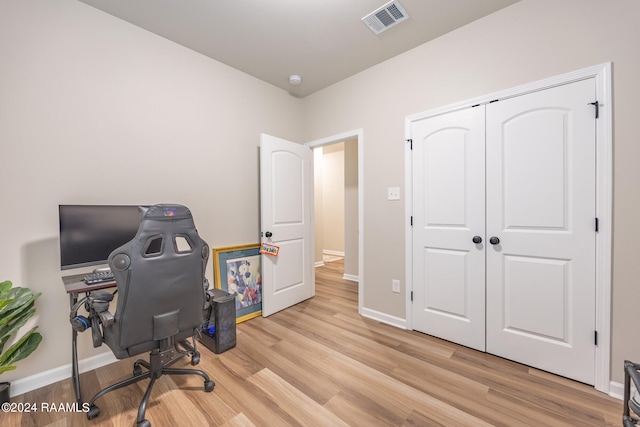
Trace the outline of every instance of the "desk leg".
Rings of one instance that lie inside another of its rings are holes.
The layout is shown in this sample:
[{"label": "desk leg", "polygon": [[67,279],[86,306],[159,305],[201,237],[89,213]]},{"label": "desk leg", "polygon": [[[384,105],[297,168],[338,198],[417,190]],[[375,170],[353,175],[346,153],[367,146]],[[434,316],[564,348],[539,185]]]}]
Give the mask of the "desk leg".
[{"label": "desk leg", "polygon": [[[72,328],[72,379],[73,381],[76,399],[79,405],[83,404],[81,396],[80,384],[78,363],[77,348],[77,340],[78,332]],[[70,307],[73,307],[77,301],[77,293],[70,293]]]}]

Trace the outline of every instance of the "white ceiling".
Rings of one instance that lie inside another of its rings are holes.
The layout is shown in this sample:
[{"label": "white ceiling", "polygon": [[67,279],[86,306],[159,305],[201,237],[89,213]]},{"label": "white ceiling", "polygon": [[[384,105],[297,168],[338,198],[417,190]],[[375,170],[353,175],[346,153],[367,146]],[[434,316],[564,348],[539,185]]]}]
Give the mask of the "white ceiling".
[{"label": "white ceiling", "polygon": [[[399,54],[514,3],[519,0],[399,0],[410,18],[376,36],[360,19],[385,4],[389,0],[78,0],[85,3],[288,91],[294,96],[304,97]],[[302,76],[302,83],[298,86],[289,85],[289,77],[292,73]]]}]

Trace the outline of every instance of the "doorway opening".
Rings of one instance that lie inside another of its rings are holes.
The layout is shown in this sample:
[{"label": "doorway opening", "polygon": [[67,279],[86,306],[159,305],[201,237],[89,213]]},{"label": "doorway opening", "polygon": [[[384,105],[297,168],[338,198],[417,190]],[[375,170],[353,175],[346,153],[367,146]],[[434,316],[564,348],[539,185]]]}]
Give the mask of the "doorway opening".
[{"label": "doorway opening", "polygon": [[343,279],[358,282],[359,313],[361,312],[363,297],[363,244],[361,231],[363,226],[362,203],[362,173],[363,145],[362,130],[351,131],[304,144],[314,150],[314,209],[315,223],[314,262],[316,266],[324,265],[325,260],[344,259]]}]

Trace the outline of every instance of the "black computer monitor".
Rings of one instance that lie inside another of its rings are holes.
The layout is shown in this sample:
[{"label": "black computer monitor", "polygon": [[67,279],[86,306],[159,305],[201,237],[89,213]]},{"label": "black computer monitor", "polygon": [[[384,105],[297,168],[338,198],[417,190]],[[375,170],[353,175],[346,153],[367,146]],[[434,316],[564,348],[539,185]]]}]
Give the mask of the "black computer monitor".
[{"label": "black computer monitor", "polygon": [[61,270],[104,264],[108,263],[108,257],[113,250],[128,242],[136,235],[141,219],[141,214],[139,206],[109,205],[59,205],[60,247]]}]

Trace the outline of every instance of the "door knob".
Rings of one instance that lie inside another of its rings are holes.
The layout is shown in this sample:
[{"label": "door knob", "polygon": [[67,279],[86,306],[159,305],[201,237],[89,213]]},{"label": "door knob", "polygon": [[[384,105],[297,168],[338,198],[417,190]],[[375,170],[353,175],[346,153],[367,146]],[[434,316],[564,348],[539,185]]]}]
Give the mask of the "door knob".
[{"label": "door knob", "polygon": [[478,244],[480,244],[482,241],[482,237],[480,236],[474,236],[472,239],[473,243]]},{"label": "door knob", "polygon": [[265,235],[267,238],[271,238],[273,234],[271,233],[273,232],[267,231],[265,234]]},{"label": "door knob", "polygon": [[500,243],[500,239],[497,237],[494,236],[489,239],[491,240],[489,240],[492,245],[498,245]]}]

